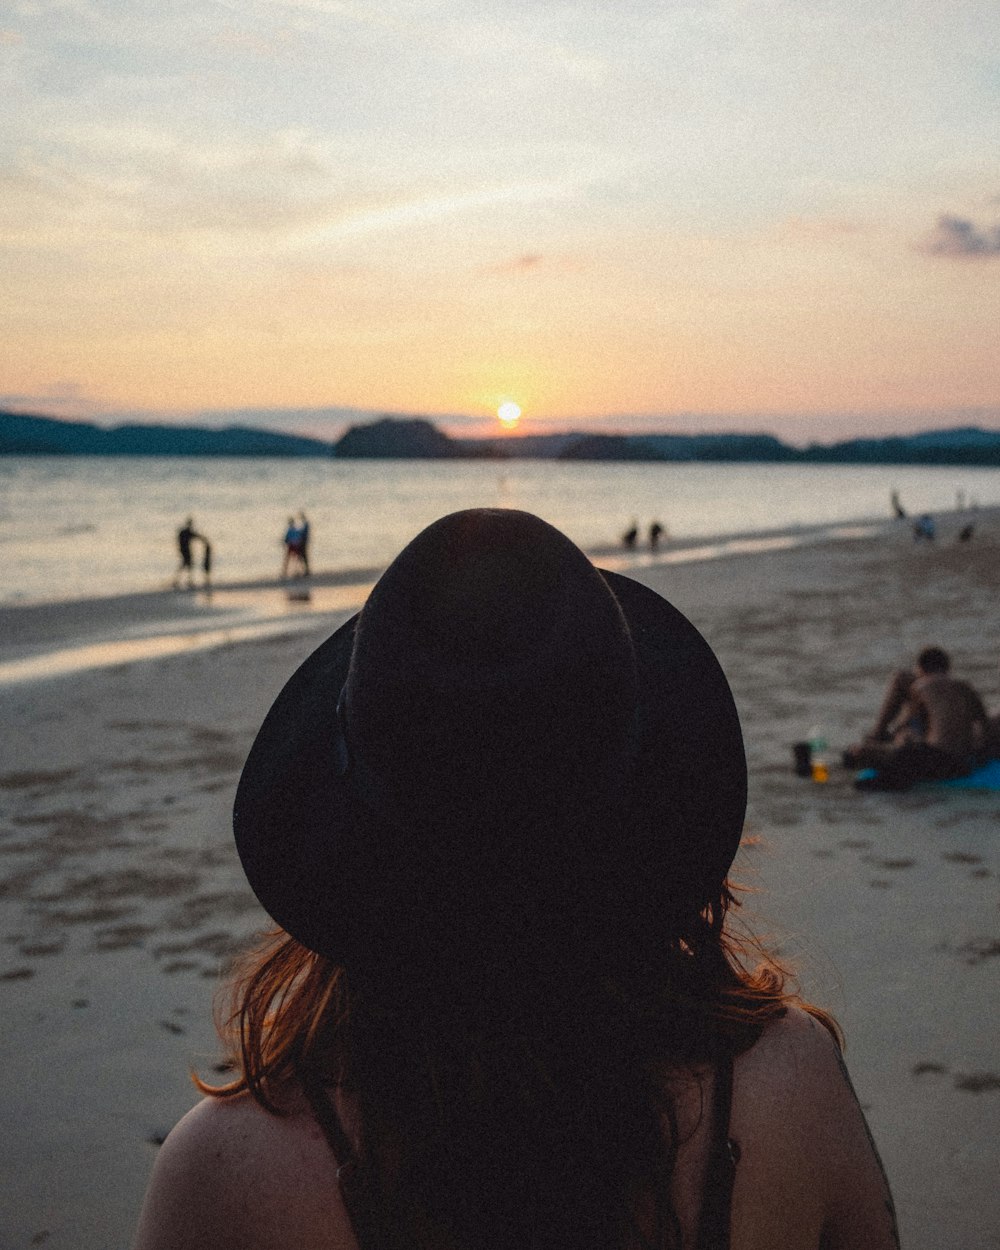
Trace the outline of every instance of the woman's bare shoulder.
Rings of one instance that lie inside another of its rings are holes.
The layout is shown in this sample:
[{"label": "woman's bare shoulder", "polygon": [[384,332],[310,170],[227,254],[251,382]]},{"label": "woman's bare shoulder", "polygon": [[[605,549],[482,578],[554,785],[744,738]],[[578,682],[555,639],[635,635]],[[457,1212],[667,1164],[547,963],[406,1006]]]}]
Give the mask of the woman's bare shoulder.
[{"label": "woman's bare shoulder", "polygon": [[844,1142],[857,1142],[859,1128],[867,1139],[867,1128],[838,1043],[821,1021],[800,1007],[790,1006],[783,1017],[769,1024],[756,1044],[736,1060],[735,1073],[734,1121],[747,1123],[749,1129],[779,1130],[784,1139],[811,1154],[838,1155]]},{"label": "woman's bare shoulder", "polygon": [[[734,1226],[742,1213],[744,1229],[767,1229],[763,1244],[808,1245],[838,1247],[898,1247],[893,1208],[885,1174],[836,1040],[818,1019],[800,1008],[790,1007],[784,1017],[769,1024],[755,1046],[737,1059],[734,1076],[734,1097],[730,1130],[741,1149],[734,1206]],[[756,1246],[751,1235],[742,1242],[734,1236],[733,1246]],[[758,1200],[764,1192],[770,1194],[767,1205]]]},{"label": "woman's bare shoulder", "polygon": [[355,1243],[340,1199],[336,1173],[337,1164],[321,1131],[302,1100],[291,1094],[279,1115],[272,1114],[246,1095],[226,1099],[206,1098],[191,1109],[173,1129],[160,1149],[148,1188],[133,1250],[196,1250],[293,1246],[300,1250],[355,1250]]},{"label": "woman's bare shoulder", "polygon": [[737,1058],[737,1073],[753,1073],[756,1080],[787,1087],[789,1078],[827,1080],[837,1069],[839,1047],[829,1030],[814,1016],[801,1007],[789,1005],[782,1016],[766,1025],[756,1044]]}]

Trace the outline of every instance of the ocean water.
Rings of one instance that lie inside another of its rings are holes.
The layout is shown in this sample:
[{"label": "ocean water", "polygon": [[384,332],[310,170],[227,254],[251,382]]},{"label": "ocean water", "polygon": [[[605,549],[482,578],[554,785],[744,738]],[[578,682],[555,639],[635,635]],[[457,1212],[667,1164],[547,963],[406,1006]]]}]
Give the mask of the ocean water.
[{"label": "ocean water", "polygon": [[452,510],[474,506],[519,507],[543,516],[592,553],[613,550],[633,519],[644,536],[650,522],[658,518],[674,543],[888,518],[890,493],[897,489],[910,513],[954,511],[958,499],[985,506],[1000,503],[1000,469],[846,466],[566,463],[546,461],[486,462],[7,457],[0,459],[0,554],[4,570],[0,604],[61,601],[159,589],[169,585],[177,563],[175,533],[188,515],[213,544],[213,576],[217,584],[278,576],[286,518],[303,509],[312,526],[311,561],[316,570],[343,573],[380,568],[423,526]]}]

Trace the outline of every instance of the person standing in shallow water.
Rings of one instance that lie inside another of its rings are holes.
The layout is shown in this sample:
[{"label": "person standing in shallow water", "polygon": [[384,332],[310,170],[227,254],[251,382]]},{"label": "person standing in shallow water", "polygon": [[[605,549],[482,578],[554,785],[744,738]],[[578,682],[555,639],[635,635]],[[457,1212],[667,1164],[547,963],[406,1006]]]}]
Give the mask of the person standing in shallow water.
[{"label": "person standing in shallow water", "polygon": [[236,847],[252,890],[279,927],[245,959],[232,984],[234,1012],[224,1036],[234,1073],[180,1122],[160,1150],[141,1216],[134,1250],[722,1250],[891,1250],[899,1245],[889,1187],[842,1062],[835,1022],[790,992],[780,967],[767,957],[754,972],[727,918],[736,897],[727,876],[740,839],[746,803],[746,765],[736,705],[708,643],[671,604],[635,580],[597,569],[566,537],[536,517],[510,510],[474,510],[445,517],[418,535],[390,565],[359,614],[330,636],[288,681],[262,724],[241,776],[233,814]]},{"label": "person standing in shallow water", "polygon": [[179,563],[173,584],[175,589],[180,588],[182,578],[186,579],[187,589],[194,589],[194,559],[193,546],[194,542],[202,542],[206,548],[205,567],[206,582],[209,575],[211,564],[210,547],[206,538],[195,530],[193,518],[189,517],[177,534],[177,543],[179,555]]},{"label": "person standing in shallow water", "polygon": [[310,572],[309,558],[310,530],[310,524],[303,510],[298,515],[299,553],[302,566],[303,576],[309,576]]},{"label": "person standing in shallow water", "polygon": [[284,552],[281,575],[283,579],[287,578],[290,572],[296,572],[302,576],[308,576],[310,571],[309,566],[308,550],[310,537],[310,524],[304,512],[299,512],[298,522],[292,517],[288,518],[286,529],[283,540]]},{"label": "person standing in shallow water", "polygon": [[282,579],[287,578],[294,564],[298,561],[299,555],[300,532],[294,518],[290,516],[287,521],[286,528],[282,539],[283,549],[283,556],[281,574]]}]

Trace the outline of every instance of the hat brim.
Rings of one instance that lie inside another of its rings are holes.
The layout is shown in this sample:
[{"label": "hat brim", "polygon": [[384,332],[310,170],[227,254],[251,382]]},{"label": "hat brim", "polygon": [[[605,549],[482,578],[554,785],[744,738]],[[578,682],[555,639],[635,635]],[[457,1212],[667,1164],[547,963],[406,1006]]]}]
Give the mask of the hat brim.
[{"label": "hat brim", "polygon": [[[236,846],[250,886],[271,919],[303,945],[338,962],[348,962],[358,942],[370,940],[371,930],[358,917],[373,914],[399,865],[375,840],[359,836],[359,810],[352,784],[339,765],[344,750],[336,708],[349,670],[357,615],[340,627],[303,662],[278,695],[254,741],[238,786],[233,817]],[[638,698],[635,759],[629,816],[620,850],[622,870],[643,885],[643,908],[675,910],[680,902],[699,910],[719,892],[739,844],[746,807],[746,763],[738,714],[728,682],[709,644],[683,614],[655,591],[623,575],[601,570],[629,625],[636,657]]]}]

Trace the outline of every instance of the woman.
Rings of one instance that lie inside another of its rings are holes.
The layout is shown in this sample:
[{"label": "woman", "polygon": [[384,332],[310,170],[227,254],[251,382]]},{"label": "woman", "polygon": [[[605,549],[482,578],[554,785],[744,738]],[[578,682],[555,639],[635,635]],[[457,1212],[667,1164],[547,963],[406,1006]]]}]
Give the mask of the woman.
[{"label": "woman", "polygon": [[706,642],[680,613],[644,585],[596,569],[564,535],[524,512],[480,510],[454,514],[425,529],[391,564],[359,615],[328,639],[291,678],[267,716],[244,768],[233,817],[237,846],[251,886],[281,930],[245,962],[227,1035],[237,1075],[186,1115],[161,1149],[141,1218],[136,1250],[466,1248],[875,1248],[898,1245],[889,1190],[841,1061],[832,1020],[792,999],[772,963],[751,974],[725,927],[732,896],[726,878],[743,826],[746,774],[739,722],[726,680]]}]

